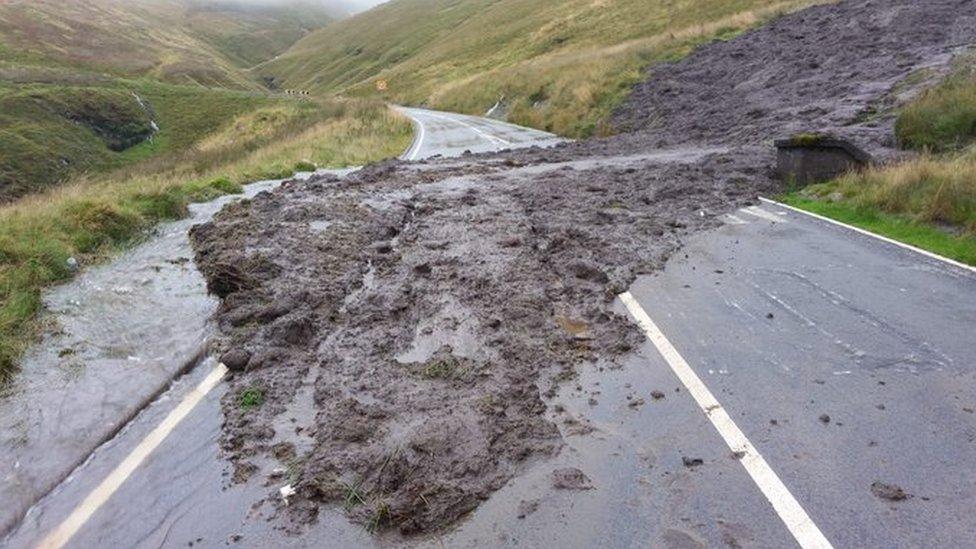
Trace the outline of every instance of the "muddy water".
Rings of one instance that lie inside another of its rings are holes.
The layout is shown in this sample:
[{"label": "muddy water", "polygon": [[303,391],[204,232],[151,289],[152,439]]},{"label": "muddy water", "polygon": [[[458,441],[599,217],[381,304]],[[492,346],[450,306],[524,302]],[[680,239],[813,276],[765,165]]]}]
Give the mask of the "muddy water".
[{"label": "muddy water", "polygon": [[[178,375],[194,364],[205,350],[210,333],[208,322],[217,302],[207,294],[204,280],[194,266],[187,233],[191,226],[209,219],[226,204],[241,197],[225,197],[209,203],[191,206],[191,215],[183,220],[161,225],[147,241],[125,253],[112,262],[86,270],[70,283],[53,289],[44,297],[50,327],[42,340],[29,351],[21,363],[22,371],[0,397],[0,500],[0,533],[7,532],[31,505],[60,482],[97,447],[111,437]],[[263,181],[246,187],[246,197],[277,187],[282,181]]]}]

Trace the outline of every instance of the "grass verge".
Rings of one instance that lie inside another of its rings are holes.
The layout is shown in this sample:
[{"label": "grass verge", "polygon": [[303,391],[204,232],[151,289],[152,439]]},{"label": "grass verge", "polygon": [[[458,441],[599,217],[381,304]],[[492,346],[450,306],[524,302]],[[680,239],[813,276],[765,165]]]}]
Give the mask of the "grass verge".
[{"label": "grass verge", "polygon": [[920,222],[903,215],[886,213],[872,206],[857,206],[842,202],[830,202],[809,198],[797,193],[792,193],[778,198],[783,203],[845,223],[976,267],[976,238],[971,235],[954,235],[929,224]]},{"label": "grass verge", "polygon": [[916,158],[895,165],[875,167],[791,193],[782,198],[785,203],[856,226],[970,265],[976,265],[976,122],[976,55],[968,54],[956,59],[951,74],[942,82],[921,94],[901,109],[896,122],[896,135],[903,146],[921,151]]},{"label": "grass verge", "polygon": [[36,317],[42,306],[43,288],[67,281],[75,274],[68,258],[75,258],[82,266],[103,260],[116,251],[139,241],[155,223],[185,216],[189,202],[209,200],[223,194],[239,192],[243,183],[264,179],[289,177],[297,168],[349,166],[397,156],[408,147],[412,137],[411,123],[379,103],[363,101],[330,102],[318,104],[277,105],[243,115],[188,149],[152,159],[102,177],[80,179],[47,192],[0,207],[0,380],[14,373],[17,360],[37,332]]}]

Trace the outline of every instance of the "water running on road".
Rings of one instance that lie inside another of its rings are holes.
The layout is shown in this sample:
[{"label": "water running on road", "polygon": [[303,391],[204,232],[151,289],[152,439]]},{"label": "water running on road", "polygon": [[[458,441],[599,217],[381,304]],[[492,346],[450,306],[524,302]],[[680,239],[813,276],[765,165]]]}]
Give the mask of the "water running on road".
[{"label": "water running on road", "polygon": [[[172,379],[195,364],[204,351],[209,334],[208,321],[217,304],[207,293],[204,280],[194,266],[187,232],[191,226],[206,221],[227,204],[242,196],[228,196],[208,203],[192,205],[187,219],[161,225],[147,241],[110,262],[87,270],[70,283],[52,289],[44,299],[52,329],[23,357],[20,373],[0,398],[0,450],[6,458],[0,461],[0,495],[6,503],[0,511],[0,533],[8,531],[31,505],[58,484],[97,447],[111,437],[141,409],[169,385]],[[270,180],[247,185],[244,196],[250,197],[278,186],[283,180]]]}]

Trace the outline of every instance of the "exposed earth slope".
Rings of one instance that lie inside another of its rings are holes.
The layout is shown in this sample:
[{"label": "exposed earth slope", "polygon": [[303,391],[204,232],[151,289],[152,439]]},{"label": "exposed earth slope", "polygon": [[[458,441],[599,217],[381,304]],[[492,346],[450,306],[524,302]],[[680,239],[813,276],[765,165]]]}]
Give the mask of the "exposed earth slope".
[{"label": "exposed earth slope", "polygon": [[[321,506],[345,502],[350,516],[372,529],[395,527],[403,532],[434,531],[451,524],[532,462],[552,454],[565,436],[588,432],[588,426],[545,404],[562,383],[571,383],[584,363],[613,369],[641,339],[635,328],[611,311],[609,303],[641,273],[657,270],[688,234],[717,225],[717,216],[779,187],[767,176],[773,160],[768,140],[794,130],[842,132],[885,154],[893,118],[884,111],[920,70],[946,63],[958,48],[976,42],[976,3],[953,0],[853,0],[785,16],[775,24],[726,42],[709,45],[684,61],[653,69],[615,121],[632,132],[614,138],[533,150],[417,163],[392,162],[368,168],[342,181],[327,177],[293,184],[230,208],[193,232],[197,261],[213,292],[222,298],[219,319],[225,362],[237,371],[223,405],[228,418],[222,443],[244,478],[262,471],[257,464],[277,460],[288,469],[298,493],[284,513],[298,524],[313,520]],[[315,413],[284,430],[276,422],[303,383],[313,384]],[[242,406],[243,394],[263,394],[264,406]]]}]

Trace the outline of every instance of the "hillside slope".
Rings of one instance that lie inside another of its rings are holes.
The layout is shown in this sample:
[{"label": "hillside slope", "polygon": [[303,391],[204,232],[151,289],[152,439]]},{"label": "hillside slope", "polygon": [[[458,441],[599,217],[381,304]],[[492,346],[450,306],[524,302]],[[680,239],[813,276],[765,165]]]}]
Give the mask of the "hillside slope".
[{"label": "hillside slope", "polygon": [[[278,58],[255,69],[259,74],[282,80],[286,86],[335,93],[384,97],[390,100],[482,115],[500,100],[499,108],[510,120],[567,135],[584,136],[601,130],[600,124],[641,78],[643,67],[655,61],[685,55],[702,42],[730,36],[781,13],[818,2],[811,0],[707,0],[553,0],[395,0],[372,10],[314,32]],[[375,89],[377,81],[386,80],[389,89],[382,94]]]},{"label": "hillside slope", "polygon": [[341,2],[298,0],[262,4],[239,0],[0,0],[0,202],[38,191],[79,174],[106,171],[163,153],[181,150],[246,111],[269,105],[265,86],[247,71],[250,66],[280,53],[304,35],[347,13]]},{"label": "hillside slope", "polygon": [[271,58],[286,49],[305,34],[326,24],[334,17],[323,5],[297,2],[262,6],[233,2],[203,2],[199,0],[67,0],[7,0],[0,3],[0,61],[3,65],[54,66],[108,73],[119,76],[146,76],[172,83],[248,89],[257,89],[256,83],[241,69]]}]

